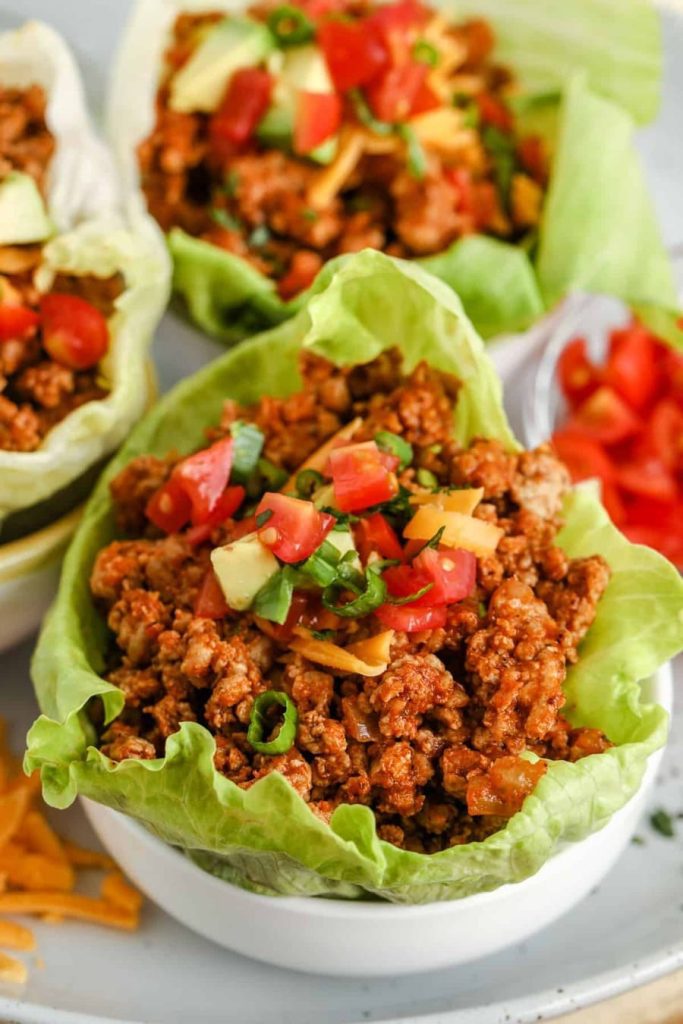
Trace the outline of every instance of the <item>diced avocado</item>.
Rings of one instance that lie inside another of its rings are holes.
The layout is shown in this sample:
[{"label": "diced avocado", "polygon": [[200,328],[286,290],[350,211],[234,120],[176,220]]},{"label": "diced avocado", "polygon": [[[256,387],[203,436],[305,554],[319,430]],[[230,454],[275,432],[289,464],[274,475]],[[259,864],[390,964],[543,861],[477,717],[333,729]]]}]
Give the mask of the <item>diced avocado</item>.
[{"label": "diced avocado", "polygon": [[294,106],[272,105],[258,125],[256,135],[265,145],[289,151],[292,147],[294,124]]},{"label": "diced avocado", "polygon": [[257,65],[266,59],[275,46],[274,38],[265,25],[245,17],[230,17],[219,22],[204,38],[190,59],[171,81],[169,104],[172,109],[184,113],[196,111],[213,112],[218,106],[234,73],[240,69]]},{"label": "diced avocado", "polygon": [[306,45],[290,48],[285,54],[280,75],[280,86],[294,94],[297,90],[309,92],[328,94],[334,92],[334,87],[328,71],[326,62],[320,50],[315,45]]},{"label": "diced avocado", "polygon": [[44,242],[53,232],[53,227],[48,216],[45,205],[34,179],[27,174],[19,172],[11,172],[0,184],[0,245],[12,245]]},{"label": "diced avocado", "polygon": [[279,569],[277,560],[270,550],[261,543],[256,533],[252,533],[236,541],[215,549],[211,553],[211,562],[228,606],[237,611],[242,611],[249,608],[256,594]]},{"label": "diced avocado", "polygon": [[[332,93],[334,89],[324,58],[319,50],[312,44],[292,48],[281,54],[277,66],[277,78],[271,107],[259,124],[256,135],[264,144],[291,152],[293,144],[294,123],[296,113],[297,93],[301,91],[328,94]],[[306,157],[320,164],[330,163],[337,154],[338,139],[332,136]]]},{"label": "diced avocado", "polygon": [[339,142],[338,136],[334,135],[327,139],[314,150],[307,154],[307,158],[322,165],[326,165],[332,162],[337,154]]}]

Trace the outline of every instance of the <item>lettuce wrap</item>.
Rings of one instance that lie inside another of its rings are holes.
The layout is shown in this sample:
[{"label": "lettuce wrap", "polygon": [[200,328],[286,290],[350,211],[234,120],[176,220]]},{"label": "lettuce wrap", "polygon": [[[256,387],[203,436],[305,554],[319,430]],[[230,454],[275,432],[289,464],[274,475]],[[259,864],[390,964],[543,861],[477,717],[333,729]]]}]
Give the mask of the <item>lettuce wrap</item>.
[{"label": "lettuce wrap", "polygon": [[[553,156],[548,194],[538,236],[524,248],[483,235],[463,237],[442,253],[418,261],[457,291],[478,332],[485,338],[527,328],[573,288],[610,292],[637,306],[663,311],[668,336],[675,336],[676,294],[632,138],[636,125],[652,121],[658,109],[662,59],[658,18],[650,0],[581,0],[569,8],[558,0],[488,0],[483,4],[459,2],[454,14],[487,18],[498,35],[500,56],[520,77],[521,90],[515,101],[521,121],[545,139]],[[175,228],[167,238],[175,269],[174,286],[195,322],[229,345],[260,329],[281,323],[305,305],[307,292],[287,302],[280,299],[273,281],[238,257]],[[108,128],[132,203],[141,205],[136,147],[153,128],[156,92],[164,47],[174,18],[180,11],[223,10],[229,12],[241,8],[234,0],[138,0],[117,61],[109,101]]]},{"label": "lettuce wrap", "polygon": [[576,763],[550,762],[547,773],[506,827],[484,840],[429,855],[406,852],[378,839],[371,809],[356,804],[337,807],[329,827],[316,817],[286,780],[275,771],[244,791],[214,770],[214,739],[202,725],[187,722],[168,739],[163,759],[114,763],[96,749],[96,733],[88,714],[89,705],[100,701],[106,723],[121,713],[125,697],[104,678],[108,631],[92,600],[88,580],[97,552],[116,535],[108,483],[136,454],[191,450],[204,441],[204,428],[216,421],[227,396],[249,404],[262,395],[288,395],[300,387],[296,356],[304,348],[341,365],[366,363],[388,347],[400,348],[408,371],[421,359],[458,377],[461,384],[454,410],[454,432],[462,443],[478,436],[499,439],[510,451],[518,448],[503,413],[500,382],[455,292],[418,267],[367,251],[323,271],[304,310],[288,322],[241,345],[178,386],[143,420],[101,478],[67,557],[58,598],[49,615],[34,658],[33,677],[42,715],[29,732],[26,771],[40,770],[45,798],[52,806],[65,808],[80,794],[134,816],[160,838],[185,850],[203,867],[232,882],[262,893],[381,897],[402,904],[454,899],[523,879],[538,870],[564,840],[578,840],[605,825],[638,789],[649,754],[666,742],[668,716],[660,707],[642,703],[639,684],[683,646],[683,584],[676,570],[656,552],[629,544],[611,523],[594,495],[576,491],[566,500],[566,527],[557,539],[571,557],[601,552],[614,573],[565,686],[571,722],[605,729],[615,746]]}]

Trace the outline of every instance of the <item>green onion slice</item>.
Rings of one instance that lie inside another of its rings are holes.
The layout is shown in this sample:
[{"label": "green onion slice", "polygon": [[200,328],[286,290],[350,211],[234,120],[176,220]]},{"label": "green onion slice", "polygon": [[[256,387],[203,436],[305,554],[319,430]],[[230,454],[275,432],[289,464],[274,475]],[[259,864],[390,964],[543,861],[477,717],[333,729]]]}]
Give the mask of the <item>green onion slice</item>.
[{"label": "green onion slice", "polygon": [[226,210],[222,208],[212,207],[209,212],[209,215],[212,220],[221,227],[228,231],[239,232],[242,230],[243,226],[241,221]]},{"label": "green onion slice", "polygon": [[358,89],[351,89],[348,94],[353,104],[356,116],[362,124],[377,135],[386,136],[394,134],[395,127],[392,123],[381,121],[375,118],[371,111],[366,99]]},{"label": "green onion slice", "polygon": [[283,469],[277,466],[265,458],[260,458],[257,463],[257,469],[268,485],[267,489],[275,491],[280,489],[289,479],[289,474]]},{"label": "green onion slice", "polygon": [[280,47],[285,47],[305,43],[314,38],[315,28],[313,23],[302,10],[291,5],[283,5],[270,12],[267,21],[268,27],[275,38]]},{"label": "green onion slice", "polygon": [[425,39],[418,39],[414,44],[412,50],[412,56],[418,63],[422,63],[432,67],[437,67],[439,60],[439,52],[435,46]]},{"label": "green onion slice", "polygon": [[400,124],[397,129],[398,133],[405,142],[407,146],[408,164],[408,169],[411,175],[418,180],[422,180],[426,176],[427,166],[426,155],[424,149],[415,132],[412,126],[408,124]]},{"label": "green onion slice", "polygon": [[296,488],[298,496],[304,499],[310,499],[314,491],[324,484],[325,480],[321,473],[311,468],[302,470],[297,474],[296,481]]},{"label": "green onion slice", "polygon": [[[387,593],[386,584],[373,565],[368,568],[364,577],[361,573],[349,567],[348,574],[342,572],[345,567],[343,562],[339,565],[340,576],[347,576],[323,590],[322,603],[327,609],[344,618],[356,618],[370,614],[386,601]],[[345,604],[338,604],[335,600],[340,589],[349,590],[357,595],[353,600]]]},{"label": "green onion slice", "polygon": [[400,436],[388,431],[380,431],[375,436],[375,441],[380,449],[399,458],[399,470],[403,470],[412,462],[413,456],[413,450],[411,445]]},{"label": "green onion slice", "polygon": [[283,569],[273,575],[257,593],[252,603],[251,611],[263,618],[281,625],[286,621],[291,604],[294,588],[294,576],[287,569]]},{"label": "green onion slice", "polygon": [[259,462],[264,442],[264,435],[260,429],[253,424],[237,421],[232,424],[230,431],[234,442],[233,447],[233,459],[231,473],[231,481],[239,483],[245,483],[257,467]]},{"label": "green onion slice", "polygon": [[435,583],[431,582],[414,593],[403,597],[394,597],[390,595],[387,596],[386,603],[394,605],[404,605],[413,603],[433,589]]},{"label": "green onion slice", "polygon": [[416,475],[418,484],[424,487],[434,489],[438,489],[439,486],[437,478],[433,472],[424,468],[419,468]]},{"label": "green onion slice", "polygon": [[[288,695],[281,691],[270,690],[261,694],[255,699],[252,709],[247,735],[247,740],[254,750],[263,754],[280,754],[288,752],[295,742],[298,720],[297,708]],[[264,741],[263,737],[271,728],[271,721],[268,716],[268,712],[277,705],[284,709],[284,714],[277,734],[272,740]]]},{"label": "green onion slice", "polygon": [[338,565],[340,561],[340,553],[334,545],[327,541],[323,541],[319,548],[301,565],[299,571],[307,576],[323,589],[330,586],[338,579]]}]

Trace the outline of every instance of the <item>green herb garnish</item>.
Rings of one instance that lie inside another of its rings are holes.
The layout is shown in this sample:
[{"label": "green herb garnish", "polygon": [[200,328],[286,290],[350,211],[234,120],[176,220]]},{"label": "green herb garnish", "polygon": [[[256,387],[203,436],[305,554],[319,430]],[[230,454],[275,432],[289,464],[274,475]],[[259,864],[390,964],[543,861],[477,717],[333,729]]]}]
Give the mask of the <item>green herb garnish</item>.
[{"label": "green herb garnish", "polygon": [[322,474],[313,469],[304,469],[297,474],[296,481],[296,488],[298,496],[304,499],[310,499],[313,493],[325,482]]},{"label": "green herb garnish", "polygon": [[420,468],[417,472],[416,477],[417,481],[421,486],[435,490],[439,486],[437,478],[433,472],[424,468]]},{"label": "green herb garnish", "polygon": [[408,156],[408,169],[412,176],[418,180],[422,180],[426,176],[427,164],[425,151],[412,126],[408,124],[398,125],[397,132],[406,143]]},{"label": "green herb garnish", "polygon": [[271,239],[271,233],[267,226],[263,225],[259,225],[252,231],[247,240],[249,245],[254,248],[260,248],[267,244]]},{"label": "green herb garnish", "polygon": [[268,485],[270,490],[280,490],[289,478],[289,474],[283,469],[277,466],[265,458],[259,458],[257,465],[257,469]]},{"label": "green herb garnish", "polygon": [[241,221],[232,215],[226,209],[214,207],[209,210],[209,217],[218,225],[226,230],[236,232],[241,232],[243,228]]},{"label": "green herb garnish", "polygon": [[383,451],[399,458],[399,471],[404,469],[412,462],[413,456],[413,451],[412,446],[399,435],[386,431],[381,431],[376,434],[374,439],[379,448]]},{"label": "green herb garnish", "polygon": [[675,827],[671,815],[663,809],[659,809],[651,815],[650,822],[653,828],[664,837],[672,839],[675,835]]},{"label": "green herb garnish", "polygon": [[273,514],[273,509],[267,509],[260,513],[256,517],[256,525],[259,530],[269,521]]},{"label": "green herb garnish", "polygon": [[263,618],[281,625],[286,621],[291,604],[294,588],[294,578],[288,567],[274,574],[257,593],[251,607],[253,613]]},{"label": "green herb garnish", "polygon": [[226,195],[231,198],[234,197],[239,186],[240,181],[238,172],[234,170],[229,170],[225,176],[223,189]]},{"label": "green herb garnish", "polygon": [[231,480],[240,483],[246,483],[257,468],[264,442],[264,433],[253,424],[237,420],[231,426],[230,431],[233,438],[233,459],[231,471]]},{"label": "green herb garnish", "polygon": [[[338,581],[325,588],[322,597],[323,606],[343,618],[355,618],[367,615],[386,602],[387,592],[386,585],[375,566],[369,566],[364,575],[342,561],[338,570]],[[351,591],[357,596],[351,601],[344,604],[338,604],[336,600],[341,590]]]},{"label": "green herb garnish", "polygon": [[414,44],[412,48],[412,55],[415,61],[425,64],[432,68],[438,65],[440,56],[439,52],[435,46],[425,39],[418,39]]},{"label": "green herb garnish", "polygon": [[392,135],[395,131],[395,127],[392,123],[381,121],[374,117],[368,104],[362,93],[357,89],[350,89],[348,95],[353,104],[355,113],[359,121],[366,127],[377,135],[386,136]]},{"label": "green herb garnish", "polygon": [[[296,706],[287,694],[281,691],[270,690],[259,695],[255,700],[252,708],[247,735],[247,740],[254,750],[263,754],[282,754],[290,750],[295,741],[298,722],[298,716]],[[269,717],[269,712],[277,706],[281,707],[284,711],[277,735],[269,741],[264,741],[263,736],[272,730],[272,721]]]}]

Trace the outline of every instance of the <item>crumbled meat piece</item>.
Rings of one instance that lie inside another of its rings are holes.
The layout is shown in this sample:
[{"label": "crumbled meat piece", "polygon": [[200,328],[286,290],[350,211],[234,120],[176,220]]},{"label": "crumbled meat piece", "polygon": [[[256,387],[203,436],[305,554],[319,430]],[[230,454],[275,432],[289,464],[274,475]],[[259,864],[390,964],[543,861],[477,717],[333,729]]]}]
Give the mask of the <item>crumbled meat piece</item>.
[{"label": "crumbled meat piece", "polygon": [[414,255],[426,255],[444,250],[463,230],[462,218],[458,212],[456,192],[443,173],[443,168],[438,160],[432,159],[426,175],[419,180],[407,170],[401,172],[394,179],[391,186],[391,194],[395,201],[395,231],[399,238]]},{"label": "crumbled meat piece", "polygon": [[494,760],[486,773],[472,776],[467,782],[467,809],[471,816],[490,815],[508,818],[520,809],[526,796],[530,794],[547,770],[547,765],[542,761],[532,763],[517,756],[505,756]]},{"label": "crumbled meat piece", "polygon": [[145,508],[152,495],[165,483],[173,467],[174,458],[161,459],[150,455],[142,455],[132,460],[110,483],[110,491],[117,510],[117,526],[124,532],[132,535],[144,533],[148,525]]},{"label": "crumbled meat piece", "polygon": [[371,762],[370,771],[370,781],[377,794],[377,807],[381,811],[409,816],[417,814],[424,804],[425,797],[421,790],[432,777],[434,770],[428,758],[412,748],[408,742],[400,741],[386,745]]},{"label": "crumbled meat piece", "polygon": [[133,727],[126,725],[120,721],[114,721],[103,734],[101,748],[102,753],[115,761],[122,761],[128,759],[150,760],[157,757],[157,752],[154,744],[139,736]]},{"label": "crumbled meat piece", "polygon": [[109,612],[108,621],[109,628],[116,634],[118,646],[124,651],[130,664],[139,665],[149,660],[158,637],[168,623],[169,612],[156,593],[139,588],[125,590]]},{"label": "crumbled meat piece", "polygon": [[517,470],[511,482],[510,493],[513,501],[546,520],[554,519],[561,511],[563,499],[570,489],[571,481],[567,468],[553,454],[549,444],[532,451],[525,452],[520,455],[517,462]]},{"label": "crumbled meat piece", "polygon": [[484,500],[500,498],[511,488],[516,468],[516,456],[507,453],[500,442],[487,440],[475,440],[470,447],[457,453],[453,458],[450,469],[450,482],[458,485],[484,489]]},{"label": "crumbled meat piece", "polygon": [[560,641],[566,651],[570,661],[576,661],[576,650],[595,618],[598,603],[609,583],[610,571],[608,564],[599,554],[588,558],[576,560],[571,563],[565,579],[559,582],[542,582],[538,588],[539,595],[560,627]]},{"label": "crumbled meat piece", "polygon": [[254,782],[274,772],[278,772],[288,781],[304,800],[309,800],[312,782],[311,767],[296,747],[292,747],[286,754],[273,756],[263,755],[258,755],[255,759],[256,770],[254,774]]},{"label": "crumbled meat piece", "polygon": [[370,705],[377,712],[380,731],[384,736],[398,738],[414,738],[425,713],[438,706],[463,707],[467,702],[467,697],[463,689],[458,685],[439,659],[428,653],[421,657],[414,655],[405,655],[394,662],[388,670],[382,675],[370,694]]}]

